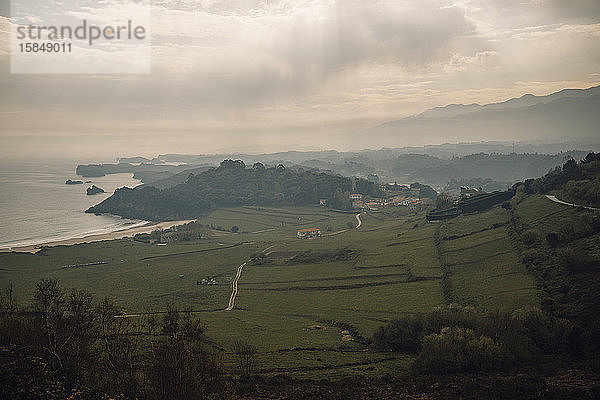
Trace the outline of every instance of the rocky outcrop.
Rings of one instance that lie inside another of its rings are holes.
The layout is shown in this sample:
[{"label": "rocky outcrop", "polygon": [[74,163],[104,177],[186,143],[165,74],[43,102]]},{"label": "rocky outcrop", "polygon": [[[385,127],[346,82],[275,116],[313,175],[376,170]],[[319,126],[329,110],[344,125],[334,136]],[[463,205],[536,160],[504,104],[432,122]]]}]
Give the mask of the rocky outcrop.
[{"label": "rocky outcrop", "polygon": [[105,193],[105,191],[101,188],[98,187],[94,185],[90,186],[92,187],[87,188],[86,192],[88,196],[89,195],[93,195],[101,193]]}]

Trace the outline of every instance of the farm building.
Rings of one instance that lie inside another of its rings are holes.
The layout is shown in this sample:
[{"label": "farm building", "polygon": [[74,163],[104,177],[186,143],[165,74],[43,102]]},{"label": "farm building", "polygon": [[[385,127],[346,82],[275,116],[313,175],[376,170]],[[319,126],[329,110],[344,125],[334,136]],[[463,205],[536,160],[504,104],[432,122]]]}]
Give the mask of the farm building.
[{"label": "farm building", "polygon": [[353,201],[352,204],[353,209],[361,209],[365,206],[364,205],[363,201],[359,200],[357,201]]},{"label": "farm building", "polygon": [[372,202],[374,201],[365,203],[365,206],[370,210],[379,210],[380,206],[381,207],[383,206],[378,202]]},{"label": "farm building", "polygon": [[313,238],[320,237],[321,235],[321,230],[317,228],[306,228],[304,229],[298,229],[297,232],[297,237],[302,239],[309,238]]}]

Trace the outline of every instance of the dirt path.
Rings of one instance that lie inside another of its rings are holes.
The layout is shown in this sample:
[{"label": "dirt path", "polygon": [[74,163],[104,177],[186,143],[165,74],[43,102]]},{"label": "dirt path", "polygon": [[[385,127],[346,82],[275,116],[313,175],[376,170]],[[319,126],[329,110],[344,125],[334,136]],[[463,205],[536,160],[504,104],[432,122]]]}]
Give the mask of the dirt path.
[{"label": "dirt path", "polygon": [[[340,234],[352,230],[350,229],[345,229],[331,233],[323,235],[324,236],[332,236]],[[362,224],[360,217],[361,214],[365,214],[363,213],[365,212],[357,214],[355,216],[357,220],[357,226],[352,229],[358,229]]]},{"label": "dirt path", "polygon": [[238,282],[241,276],[242,270],[244,266],[245,266],[247,262],[244,262],[238,267],[237,272],[232,284],[232,291],[228,305],[228,307],[224,310],[226,311],[230,311],[232,310],[234,306],[235,300],[238,290]]},{"label": "dirt path", "polygon": [[589,207],[589,206],[578,205],[571,203],[566,202],[561,200],[557,198],[553,195],[546,195],[547,198],[552,201],[556,203],[573,207],[582,207],[586,209],[598,211],[600,211],[600,208]]},{"label": "dirt path", "polygon": [[358,223],[356,227],[353,229],[358,229],[362,224],[362,222],[360,218],[360,215],[364,213],[358,213],[360,214],[356,214],[356,218]]},{"label": "dirt path", "polygon": [[[238,291],[238,282],[241,277],[242,272],[243,268],[247,263],[249,261],[246,261],[239,266],[237,270],[236,275],[232,283],[232,292],[229,300],[228,307],[224,310],[227,311],[231,311],[234,307],[235,303],[235,299],[237,295]],[[275,246],[273,245],[262,250],[263,253]]]},{"label": "dirt path", "polygon": [[266,229],[250,232],[248,233],[252,234],[255,234],[271,231],[275,230],[277,228],[268,228],[270,229]]}]

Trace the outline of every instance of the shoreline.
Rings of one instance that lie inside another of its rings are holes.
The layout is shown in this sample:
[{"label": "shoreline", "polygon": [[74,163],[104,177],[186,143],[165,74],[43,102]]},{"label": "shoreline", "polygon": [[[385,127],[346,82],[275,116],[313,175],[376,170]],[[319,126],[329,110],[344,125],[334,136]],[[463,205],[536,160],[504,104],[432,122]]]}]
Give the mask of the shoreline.
[{"label": "shoreline", "polygon": [[30,253],[34,254],[39,251],[44,247],[69,246],[79,244],[113,240],[117,240],[133,236],[140,233],[149,233],[158,229],[167,229],[174,226],[185,224],[196,220],[189,220],[169,221],[153,223],[153,221],[141,226],[126,228],[111,232],[96,234],[91,234],[79,237],[66,239],[56,240],[23,246],[10,247],[0,249],[0,252],[7,252]]}]

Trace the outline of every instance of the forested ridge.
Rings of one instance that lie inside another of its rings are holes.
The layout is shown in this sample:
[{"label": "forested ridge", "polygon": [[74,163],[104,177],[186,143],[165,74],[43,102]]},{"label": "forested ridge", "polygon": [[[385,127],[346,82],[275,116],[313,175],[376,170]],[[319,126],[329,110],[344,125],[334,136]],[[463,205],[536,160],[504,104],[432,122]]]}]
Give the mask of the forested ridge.
[{"label": "forested ridge", "polygon": [[123,188],[117,189],[113,195],[99,204],[88,209],[87,213],[109,213],[124,217],[151,220],[159,220],[195,218],[206,213],[215,208],[248,205],[266,206],[319,204],[319,199],[328,198],[333,208],[348,208],[350,204],[346,194],[354,190],[364,194],[374,194],[378,191],[376,185],[365,180],[355,180],[337,175],[289,169],[281,165],[269,168],[258,162],[249,168],[240,160],[225,160],[217,167],[196,175],[190,174],[186,182],[163,190],[152,187],[144,187],[137,189]]},{"label": "forested ridge", "polygon": [[555,190],[564,200],[573,201],[578,204],[586,204],[594,206],[600,206],[600,153],[595,153],[591,152],[584,157],[579,163],[574,159],[567,160],[562,168],[557,167],[542,177],[535,179],[528,179],[523,184],[524,190],[528,193],[548,193]]}]

